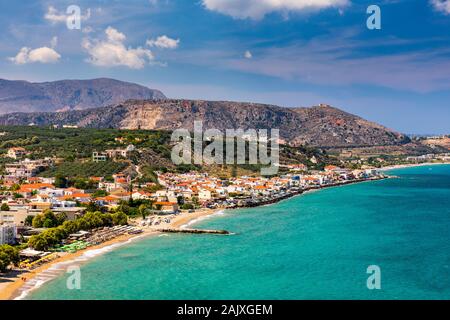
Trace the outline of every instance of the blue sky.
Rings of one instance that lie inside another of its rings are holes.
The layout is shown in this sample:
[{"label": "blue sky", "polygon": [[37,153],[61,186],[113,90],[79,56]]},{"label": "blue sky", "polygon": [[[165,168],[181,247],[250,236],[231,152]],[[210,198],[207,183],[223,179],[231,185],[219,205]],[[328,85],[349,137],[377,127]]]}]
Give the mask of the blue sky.
[{"label": "blue sky", "polygon": [[[16,1],[0,0],[0,78],[42,81],[109,77],[138,83],[162,90],[168,97],[261,102],[291,107],[327,103],[405,133],[450,133],[450,0],[391,0],[377,1],[331,0],[138,0],[45,1],[27,0]],[[81,30],[69,30],[65,24],[66,10],[69,5],[79,5],[82,14]],[[368,30],[366,8],[375,3],[381,8],[382,30]]]}]

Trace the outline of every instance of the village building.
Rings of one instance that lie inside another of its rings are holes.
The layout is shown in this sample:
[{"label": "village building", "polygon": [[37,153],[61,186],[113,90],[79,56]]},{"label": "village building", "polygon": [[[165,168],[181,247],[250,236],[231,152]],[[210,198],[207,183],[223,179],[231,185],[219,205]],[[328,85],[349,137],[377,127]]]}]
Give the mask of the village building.
[{"label": "village building", "polygon": [[106,162],[108,157],[109,156],[105,153],[97,152],[93,152],[92,155],[92,161],[97,163],[100,162]]},{"label": "village building", "polygon": [[20,147],[12,147],[14,148],[10,148],[7,153],[7,157],[14,159],[19,159],[23,158],[26,154],[26,150],[24,148]]},{"label": "village building", "polygon": [[135,146],[130,144],[124,149],[118,149],[106,150],[105,153],[108,157],[112,159],[116,159],[120,157],[123,158],[128,158],[132,152],[133,152],[137,149],[136,148]]},{"label": "village building", "polygon": [[0,245],[7,244],[14,244],[16,241],[16,226],[13,224],[4,224],[0,225]]},{"label": "village building", "polygon": [[51,159],[47,158],[42,160],[32,160],[26,159],[18,162],[5,165],[6,174],[12,177],[17,178],[28,178],[33,177],[47,168],[53,164]]},{"label": "village building", "polygon": [[166,214],[171,214],[176,213],[180,210],[179,209],[177,202],[155,202],[154,205],[157,208],[161,208],[156,210],[158,210]]}]

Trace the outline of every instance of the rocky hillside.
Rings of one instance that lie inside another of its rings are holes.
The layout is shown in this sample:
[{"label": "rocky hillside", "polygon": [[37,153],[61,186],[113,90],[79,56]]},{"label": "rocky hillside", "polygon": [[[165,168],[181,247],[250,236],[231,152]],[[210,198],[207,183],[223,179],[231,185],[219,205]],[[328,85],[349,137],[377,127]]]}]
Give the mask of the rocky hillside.
[{"label": "rocky hillside", "polygon": [[12,81],[0,79],[0,114],[15,112],[37,112],[78,110],[108,106],[121,103],[129,99],[164,99],[165,97],[160,91],[154,90],[138,85],[111,79],[101,78],[103,79],[83,80],[65,80],[53,82],[39,83],[32,83],[24,81]]},{"label": "rocky hillside", "polygon": [[131,100],[113,107],[77,111],[53,113],[17,113],[0,116],[0,125],[27,125],[32,123],[36,125],[77,125],[81,127],[135,129],[148,129],[171,130],[182,128],[193,129],[194,120],[203,120],[204,129],[215,128],[222,130],[236,128],[248,129],[271,128],[279,128],[282,139],[295,145],[302,145],[306,144],[323,147],[383,146],[388,145],[400,145],[411,141],[406,136],[338,109],[324,105],[307,108],[286,108],[270,105],[248,103],[181,100],[162,100],[158,101],[144,100]]}]

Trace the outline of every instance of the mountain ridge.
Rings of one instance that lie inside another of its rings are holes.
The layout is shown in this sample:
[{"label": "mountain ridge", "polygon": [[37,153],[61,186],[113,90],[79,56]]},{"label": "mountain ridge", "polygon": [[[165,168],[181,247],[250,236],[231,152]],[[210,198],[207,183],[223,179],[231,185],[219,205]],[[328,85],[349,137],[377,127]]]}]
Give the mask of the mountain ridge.
[{"label": "mountain ridge", "polygon": [[21,112],[47,112],[90,109],[89,108],[105,107],[110,105],[117,104],[130,99],[164,99],[166,98],[162,92],[158,90],[152,89],[136,84],[108,78],[95,78],[97,79],[77,80],[62,80],[50,82],[30,82],[22,80],[12,80],[0,79],[0,114],[12,113],[10,111]]},{"label": "mountain ridge", "polygon": [[204,129],[215,128],[223,132],[227,129],[264,129],[279,128],[282,140],[293,145],[309,145],[323,147],[348,147],[400,145],[410,142],[408,137],[378,124],[327,105],[314,106],[309,108],[287,108],[266,104],[223,101],[190,100],[178,99],[150,100],[137,100],[133,99],[116,105],[100,108],[66,112],[50,113],[14,113],[0,116],[0,125],[75,125],[81,127],[129,129],[173,130],[183,128],[193,131],[194,121],[202,120]]}]

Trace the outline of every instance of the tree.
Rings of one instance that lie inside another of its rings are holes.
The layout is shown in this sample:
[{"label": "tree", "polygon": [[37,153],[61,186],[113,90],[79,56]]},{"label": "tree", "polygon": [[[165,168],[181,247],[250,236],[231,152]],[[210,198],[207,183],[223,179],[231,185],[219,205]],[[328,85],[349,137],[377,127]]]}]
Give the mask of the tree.
[{"label": "tree", "polygon": [[141,204],[138,209],[139,213],[142,217],[144,219],[146,219],[146,215],[148,211],[149,208],[148,207],[146,204]]},{"label": "tree", "polygon": [[33,227],[38,228],[51,228],[56,227],[60,225],[64,222],[66,218],[65,214],[61,214],[63,215],[58,217],[49,209],[47,209],[41,214],[35,216],[32,222]]},{"label": "tree", "polygon": [[57,225],[58,226],[62,225],[67,219],[67,215],[64,213],[60,213],[56,215],[56,219]]},{"label": "tree", "polygon": [[104,210],[104,208],[95,202],[91,201],[86,207],[86,211],[89,212],[105,211]]},{"label": "tree", "polygon": [[199,205],[199,198],[194,196],[193,198],[192,196],[192,201],[195,207],[198,207]]},{"label": "tree", "polygon": [[32,226],[35,228],[42,228],[43,226],[43,216],[39,214],[35,216],[32,221]]},{"label": "tree", "polygon": [[28,242],[28,245],[36,250],[43,250],[47,249],[49,245],[46,238],[43,237],[42,234],[40,235],[35,235],[30,238]]},{"label": "tree", "polygon": [[100,197],[104,197],[108,196],[108,194],[105,190],[99,189],[100,190],[96,190],[92,195],[92,197],[96,198]]},{"label": "tree", "polygon": [[0,245],[0,272],[6,272],[8,268],[11,264],[17,266],[20,261],[19,253],[18,249],[13,247],[9,245]]},{"label": "tree", "polygon": [[127,225],[128,223],[128,217],[124,212],[120,211],[116,212],[117,213],[112,214],[112,220],[114,225]]},{"label": "tree", "polygon": [[186,203],[182,205],[181,208],[183,210],[190,210],[194,209],[194,205],[192,204]]},{"label": "tree", "polygon": [[7,203],[3,203],[1,206],[0,211],[10,211],[10,208]]},{"label": "tree", "polygon": [[85,222],[89,225],[89,229],[97,228],[102,226],[103,224],[102,213],[100,212],[88,212],[80,219],[83,219],[87,221]]},{"label": "tree", "polygon": [[69,234],[74,233],[78,231],[76,222],[74,221],[65,221],[62,225],[61,227],[65,230],[67,234]]},{"label": "tree", "polygon": [[63,175],[59,174],[55,176],[55,181],[54,183],[55,187],[60,188],[66,188],[68,183],[67,179]]},{"label": "tree", "polygon": [[30,215],[26,217],[24,222],[26,226],[32,226],[34,216],[32,216]]}]

